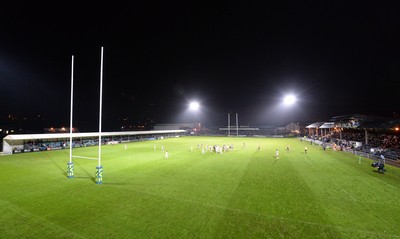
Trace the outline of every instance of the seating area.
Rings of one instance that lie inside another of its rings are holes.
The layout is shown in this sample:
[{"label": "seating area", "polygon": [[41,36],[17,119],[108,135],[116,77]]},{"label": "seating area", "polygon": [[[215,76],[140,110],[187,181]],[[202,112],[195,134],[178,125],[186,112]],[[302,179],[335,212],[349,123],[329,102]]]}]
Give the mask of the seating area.
[{"label": "seating area", "polygon": [[[63,139],[65,140],[53,141],[43,140],[31,141],[25,142],[23,148],[26,151],[42,151],[58,149],[62,149],[69,148],[70,142],[71,141]],[[140,136],[117,136],[113,137],[102,137],[102,144],[104,145],[111,141],[121,143],[126,142],[130,142],[148,140],[148,137]],[[72,148],[85,147],[94,146],[98,145],[98,138],[92,137],[94,138],[82,139],[74,139],[72,143]]]},{"label": "seating area", "polygon": [[[61,133],[53,133],[51,134],[23,134],[9,135],[3,138],[3,154],[10,154],[31,152],[53,150],[58,150],[68,148],[70,148],[70,135]],[[174,137],[178,137],[186,135],[186,130],[159,130],[157,131],[139,131],[117,132],[102,132],[101,137],[102,141],[102,145],[111,144],[140,141],[153,140]],[[99,135],[98,133],[75,133],[72,135],[73,139],[72,146],[73,148],[94,146],[98,145]]]},{"label": "seating area", "polygon": [[323,141],[335,143],[340,146],[349,148],[353,147],[352,142],[361,142],[362,146],[354,148],[355,150],[370,154],[378,157],[382,154],[386,158],[396,160],[400,160],[400,143],[399,136],[394,133],[378,131],[372,131],[368,133],[368,144],[365,144],[365,132],[362,130],[351,129],[353,130],[345,130],[341,132],[341,140],[339,132],[333,132],[325,137]]}]

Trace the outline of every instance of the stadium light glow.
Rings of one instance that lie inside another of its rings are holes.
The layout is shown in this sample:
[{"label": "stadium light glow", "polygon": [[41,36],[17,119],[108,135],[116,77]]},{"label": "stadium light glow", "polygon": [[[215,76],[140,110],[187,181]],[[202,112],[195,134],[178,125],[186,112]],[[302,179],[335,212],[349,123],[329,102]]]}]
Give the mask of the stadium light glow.
[{"label": "stadium light glow", "polygon": [[197,111],[198,110],[200,106],[198,102],[191,102],[189,106],[189,109],[192,110]]},{"label": "stadium light glow", "polygon": [[286,95],[284,98],[283,103],[286,105],[291,105],[295,103],[296,101],[296,97],[293,95]]}]

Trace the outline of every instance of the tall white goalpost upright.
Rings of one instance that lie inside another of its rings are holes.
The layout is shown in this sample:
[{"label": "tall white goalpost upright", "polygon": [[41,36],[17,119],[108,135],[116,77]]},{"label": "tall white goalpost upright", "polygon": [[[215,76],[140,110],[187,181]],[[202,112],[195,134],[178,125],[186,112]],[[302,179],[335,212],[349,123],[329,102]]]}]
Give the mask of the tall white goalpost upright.
[{"label": "tall white goalpost upright", "polygon": [[98,157],[98,165],[96,168],[95,180],[96,184],[102,184],[103,168],[101,165],[101,136],[102,116],[102,96],[103,76],[103,47],[101,47],[101,57],[100,76],[100,93],[99,120],[99,138]]},{"label": "tall white goalpost upright", "polygon": [[73,122],[72,124],[73,116],[73,82],[74,64],[74,57],[72,54],[71,73],[71,94],[70,113],[70,142],[69,146],[70,152],[69,161],[67,164],[67,177],[69,178],[73,178],[74,176],[74,165],[72,161],[72,138]]},{"label": "tall white goalpost upright", "polygon": [[228,136],[230,136],[230,113],[228,113]]},{"label": "tall white goalpost upright", "polygon": [[239,127],[238,120],[238,113],[236,113],[236,128],[237,138],[238,136]]},{"label": "tall white goalpost upright", "polygon": [[[101,56],[100,79],[100,97],[99,124],[99,136],[98,159],[98,164],[96,168],[95,180],[96,184],[102,184],[102,178],[103,168],[101,165],[101,141],[102,135],[101,137],[102,115],[102,97],[103,75],[103,47],[101,47]],[[71,73],[71,96],[70,119],[70,146],[69,144],[70,152],[69,161],[67,164],[67,177],[69,178],[73,178],[74,176],[74,165],[72,161],[72,152],[73,144],[72,146],[73,130],[73,85],[74,63],[74,57],[72,54]]]}]

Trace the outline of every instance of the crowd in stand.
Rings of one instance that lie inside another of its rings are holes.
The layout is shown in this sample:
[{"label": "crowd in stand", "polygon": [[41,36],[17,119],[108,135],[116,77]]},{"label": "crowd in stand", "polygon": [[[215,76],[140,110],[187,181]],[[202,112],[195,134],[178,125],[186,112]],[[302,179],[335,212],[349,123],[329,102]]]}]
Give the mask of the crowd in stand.
[{"label": "crowd in stand", "polygon": [[[69,140],[59,140],[49,141],[38,140],[32,141],[25,142],[23,146],[23,150],[30,151],[43,151],[57,149],[62,149],[69,148],[70,142]],[[108,144],[112,142],[112,144],[118,143],[131,142],[149,140],[154,138],[146,136],[142,136],[138,135],[139,136],[126,136],[104,137],[102,139],[102,145]],[[74,139],[72,143],[74,149],[75,148],[82,147],[86,147],[98,145],[98,138],[78,139]],[[171,135],[166,135],[162,137],[168,138],[166,137],[171,137]]]},{"label": "crowd in stand", "polygon": [[[347,130],[340,132],[333,132],[329,134],[322,137],[314,136],[313,139],[319,139],[326,143],[331,143],[344,148],[351,149],[364,152],[378,155],[382,154],[386,156],[391,159],[400,159],[400,142],[399,135],[389,132],[373,131],[367,132],[368,139],[367,140],[367,144],[365,139],[366,135],[364,131],[356,130]],[[362,145],[359,147],[354,146],[355,142],[360,142]]]},{"label": "crowd in stand", "polygon": [[[369,146],[373,148],[391,149],[400,150],[400,143],[399,136],[394,134],[381,133],[377,133],[369,132],[368,135],[368,139],[367,141]],[[365,132],[342,132],[342,139],[346,140],[347,141],[355,141],[365,143]],[[332,133],[329,137],[336,140],[340,139],[340,137],[339,133]]]}]

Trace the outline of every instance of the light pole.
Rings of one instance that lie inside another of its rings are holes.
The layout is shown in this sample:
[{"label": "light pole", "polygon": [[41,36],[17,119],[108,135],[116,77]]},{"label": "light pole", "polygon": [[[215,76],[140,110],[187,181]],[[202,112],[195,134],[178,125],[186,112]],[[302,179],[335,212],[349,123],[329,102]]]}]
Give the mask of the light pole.
[{"label": "light pole", "polygon": [[[198,127],[200,131],[200,122],[195,122],[197,121],[196,113],[197,114],[200,109],[200,105],[197,101],[193,101],[191,102],[190,102],[189,106],[189,110],[193,112],[194,112],[195,116],[194,117],[195,121],[194,119],[195,126],[195,128],[196,126],[195,131],[197,131],[196,128]],[[198,123],[198,125],[196,124]]]},{"label": "light pole", "polygon": [[[295,95],[291,94],[288,94],[284,96],[282,104],[287,108],[293,108],[293,105],[296,103],[297,99]],[[289,123],[293,123],[295,122],[290,122],[292,121],[292,117],[290,117],[294,114],[292,113],[288,113],[288,118],[290,121]]]}]

